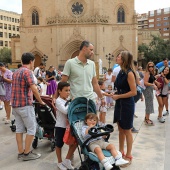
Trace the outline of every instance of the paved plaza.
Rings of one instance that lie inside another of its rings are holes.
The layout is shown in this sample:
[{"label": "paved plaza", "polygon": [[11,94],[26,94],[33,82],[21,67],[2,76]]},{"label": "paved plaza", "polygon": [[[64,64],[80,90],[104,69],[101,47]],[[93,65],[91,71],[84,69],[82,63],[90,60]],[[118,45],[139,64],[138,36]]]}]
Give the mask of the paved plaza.
[{"label": "paved plaza", "polygon": [[[126,168],[121,168],[127,170],[170,170],[170,160],[169,162],[170,154],[170,116],[166,116],[166,123],[159,123],[157,120],[157,112],[158,112],[156,99],[154,100],[155,112],[156,114],[151,115],[151,119],[155,122],[155,126],[146,126],[143,121],[144,119],[144,108],[145,110],[144,102],[137,102],[136,113],[139,118],[134,118],[134,125],[136,129],[140,129],[138,134],[133,134],[134,139],[133,148],[133,161],[131,165]],[[42,154],[41,158],[36,160],[23,162],[17,160],[17,147],[15,137],[15,133],[11,131],[9,125],[5,125],[2,119],[5,115],[4,109],[0,111],[0,142],[1,146],[0,153],[0,170],[58,170],[57,165],[57,161],[55,152],[56,151],[52,152],[50,146],[50,142],[46,139],[39,141],[38,148],[34,151]],[[116,148],[118,148],[118,132],[116,124],[114,124],[115,130],[111,135],[110,142],[115,144]],[[73,159],[73,164],[75,167],[79,167],[80,163],[79,155],[77,149]],[[107,122],[112,124],[113,114],[113,108],[110,108],[107,114]],[[64,146],[63,151],[63,159],[66,154],[68,146]]]}]

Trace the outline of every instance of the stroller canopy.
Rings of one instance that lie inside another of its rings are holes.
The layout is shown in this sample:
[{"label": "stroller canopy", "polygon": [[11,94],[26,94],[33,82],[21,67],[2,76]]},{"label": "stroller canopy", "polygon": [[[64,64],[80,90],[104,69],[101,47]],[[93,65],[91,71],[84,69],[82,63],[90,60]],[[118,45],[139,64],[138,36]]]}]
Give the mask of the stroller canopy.
[{"label": "stroller canopy", "polygon": [[86,116],[86,114],[91,112],[96,114],[96,107],[94,102],[90,99],[88,99],[84,97],[79,97],[75,99],[70,103],[70,104],[68,108],[68,115],[69,123],[71,124],[76,121],[79,120],[84,120],[85,116]]}]

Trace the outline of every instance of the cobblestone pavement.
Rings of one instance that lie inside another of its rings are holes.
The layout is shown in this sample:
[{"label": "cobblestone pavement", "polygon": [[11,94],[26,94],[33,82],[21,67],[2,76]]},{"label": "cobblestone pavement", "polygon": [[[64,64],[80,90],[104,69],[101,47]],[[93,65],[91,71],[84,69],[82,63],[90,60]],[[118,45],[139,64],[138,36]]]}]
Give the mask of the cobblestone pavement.
[{"label": "cobblestone pavement", "polygon": [[[157,111],[158,113],[156,98],[154,101],[155,110],[155,114],[151,115],[151,119],[155,122],[155,126],[146,126],[144,123],[144,102],[138,102],[136,108],[136,114],[139,118],[134,118],[134,125],[136,129],[140,129],[138,134],[133,134],[134,139],[133,148],[133,162],[129,167],[121,169],[132,170],[170,170],[170,160],[169,162],[170,154],[170,131],[169,133],[170,127],[170,116],[166,117],[166,123],[159,123],[157,120]],[[25,161],[25,162],[17,160],[17,147],[15,137],[15,133],[11,131],[9,125],[5,125],[2,119],[5,115],[4,109],[0,111],[0,142],[1,146],[0,153],[0,170],[24,170],[58,170],[57,165],[57,161],[55,152],[56,151],[52,152],[50,146],[50,141],[44,139],[39,141],[38,148],[34,151],[42,154],[41,158],[37,160],[29,161]],[[110,138],[110,143],[114,143],[118,150],[118,132],[116,124],[114,124],[115,129]],[[80,163],[80,160],[77,149],[72,160],[74,167],[79,167]],[[107,123],[112,123],[113,115],[113,108],[109,108],[107,115]],[[68,146],[64,146],[63,151],[63,159],[66,154]]]}]

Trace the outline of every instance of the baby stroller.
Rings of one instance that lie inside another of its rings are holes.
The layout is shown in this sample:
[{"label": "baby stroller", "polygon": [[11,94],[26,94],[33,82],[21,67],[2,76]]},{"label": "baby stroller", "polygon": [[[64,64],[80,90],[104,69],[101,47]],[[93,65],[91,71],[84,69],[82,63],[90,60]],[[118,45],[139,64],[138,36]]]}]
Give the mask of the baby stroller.
[{"label": "baby stroller", "polygon": [[[77,140],[78,144],[78,150],[81,162],[81,167],[80,165],[79,170],[104,170],[103,166],[101,165],[100,161],[95,153],[91,152],[86,144],[90,139],[100,136],[104,136],[104,135],[108,136],[106,140],[108,140],[109,137],[111,132],[113,132],[113,126],[111,125],[106,125],[106,127],[99,127],[93,131],[93,130],[89,132],[91,136],[90,138],[85,141],[84,140],[81,133],[82,131],[82,127],[84,124],[84,119],[87,113],[93,112],[93,113],[97,114],[96,111],[96,107],[93,101],[83,97],[81,97],[74,99],[70,104],[68,110],[68,118],[70,125],[71,130],[73,134]],[[110,152],[106,150],[103,150],[103,152],[106,158],[113,166],[112,170],[119,170],[120,168],[116,166],[115,165],[115,161]],[[81,154],[85,155],[84,156],[84,162],[82,159]],[[101,128],[103,130],[100,132]],[[96,130],[98,131],[96,134]],[[119,154],[121,154],[120,151]],[[81,147],[81,152],[80,150]]]},{"label": "baby stroller", "polygon": [[35,107],[36,118],[37,122],[37,131],[35,135],[35,137],[33,141],[32,146],[34,149],[37,148],[38,144],[38,139],[42,139],[44,137],[51,141],[51,150],[53,151],[55,149],[54,130],[55,125],[56,121],[56,107],[54,106],[53,99],[51,97],[47,96],[41,96],[42,101],[47,104],[44,106],[37,102],[34,103]]}]

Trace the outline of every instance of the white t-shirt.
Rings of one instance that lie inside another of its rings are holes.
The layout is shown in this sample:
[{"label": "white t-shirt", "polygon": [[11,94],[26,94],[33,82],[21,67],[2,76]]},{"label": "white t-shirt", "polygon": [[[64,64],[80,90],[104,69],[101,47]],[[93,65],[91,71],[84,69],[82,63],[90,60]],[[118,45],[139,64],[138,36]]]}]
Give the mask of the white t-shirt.
[{"label": "white t-shirt", "polygon": [[66,107],[65,104],[67,101],[59,97],[56,99],[56,106],[57,110],[56,117],[56,122],[55,127],[59,127],[66,128],[67,117],[68,105]]},{"label": "white t-shirt", "polygon": [[34,70],[34,75],[37,77],[41,77],[41,71],[39,67],[36,67]]},{"label": "white t-shirt", "polygon": [[113,72],[113,76],[117,77],[118,73],[120,72],[121,68],[119,65],[118,67],[114,68]]}]

